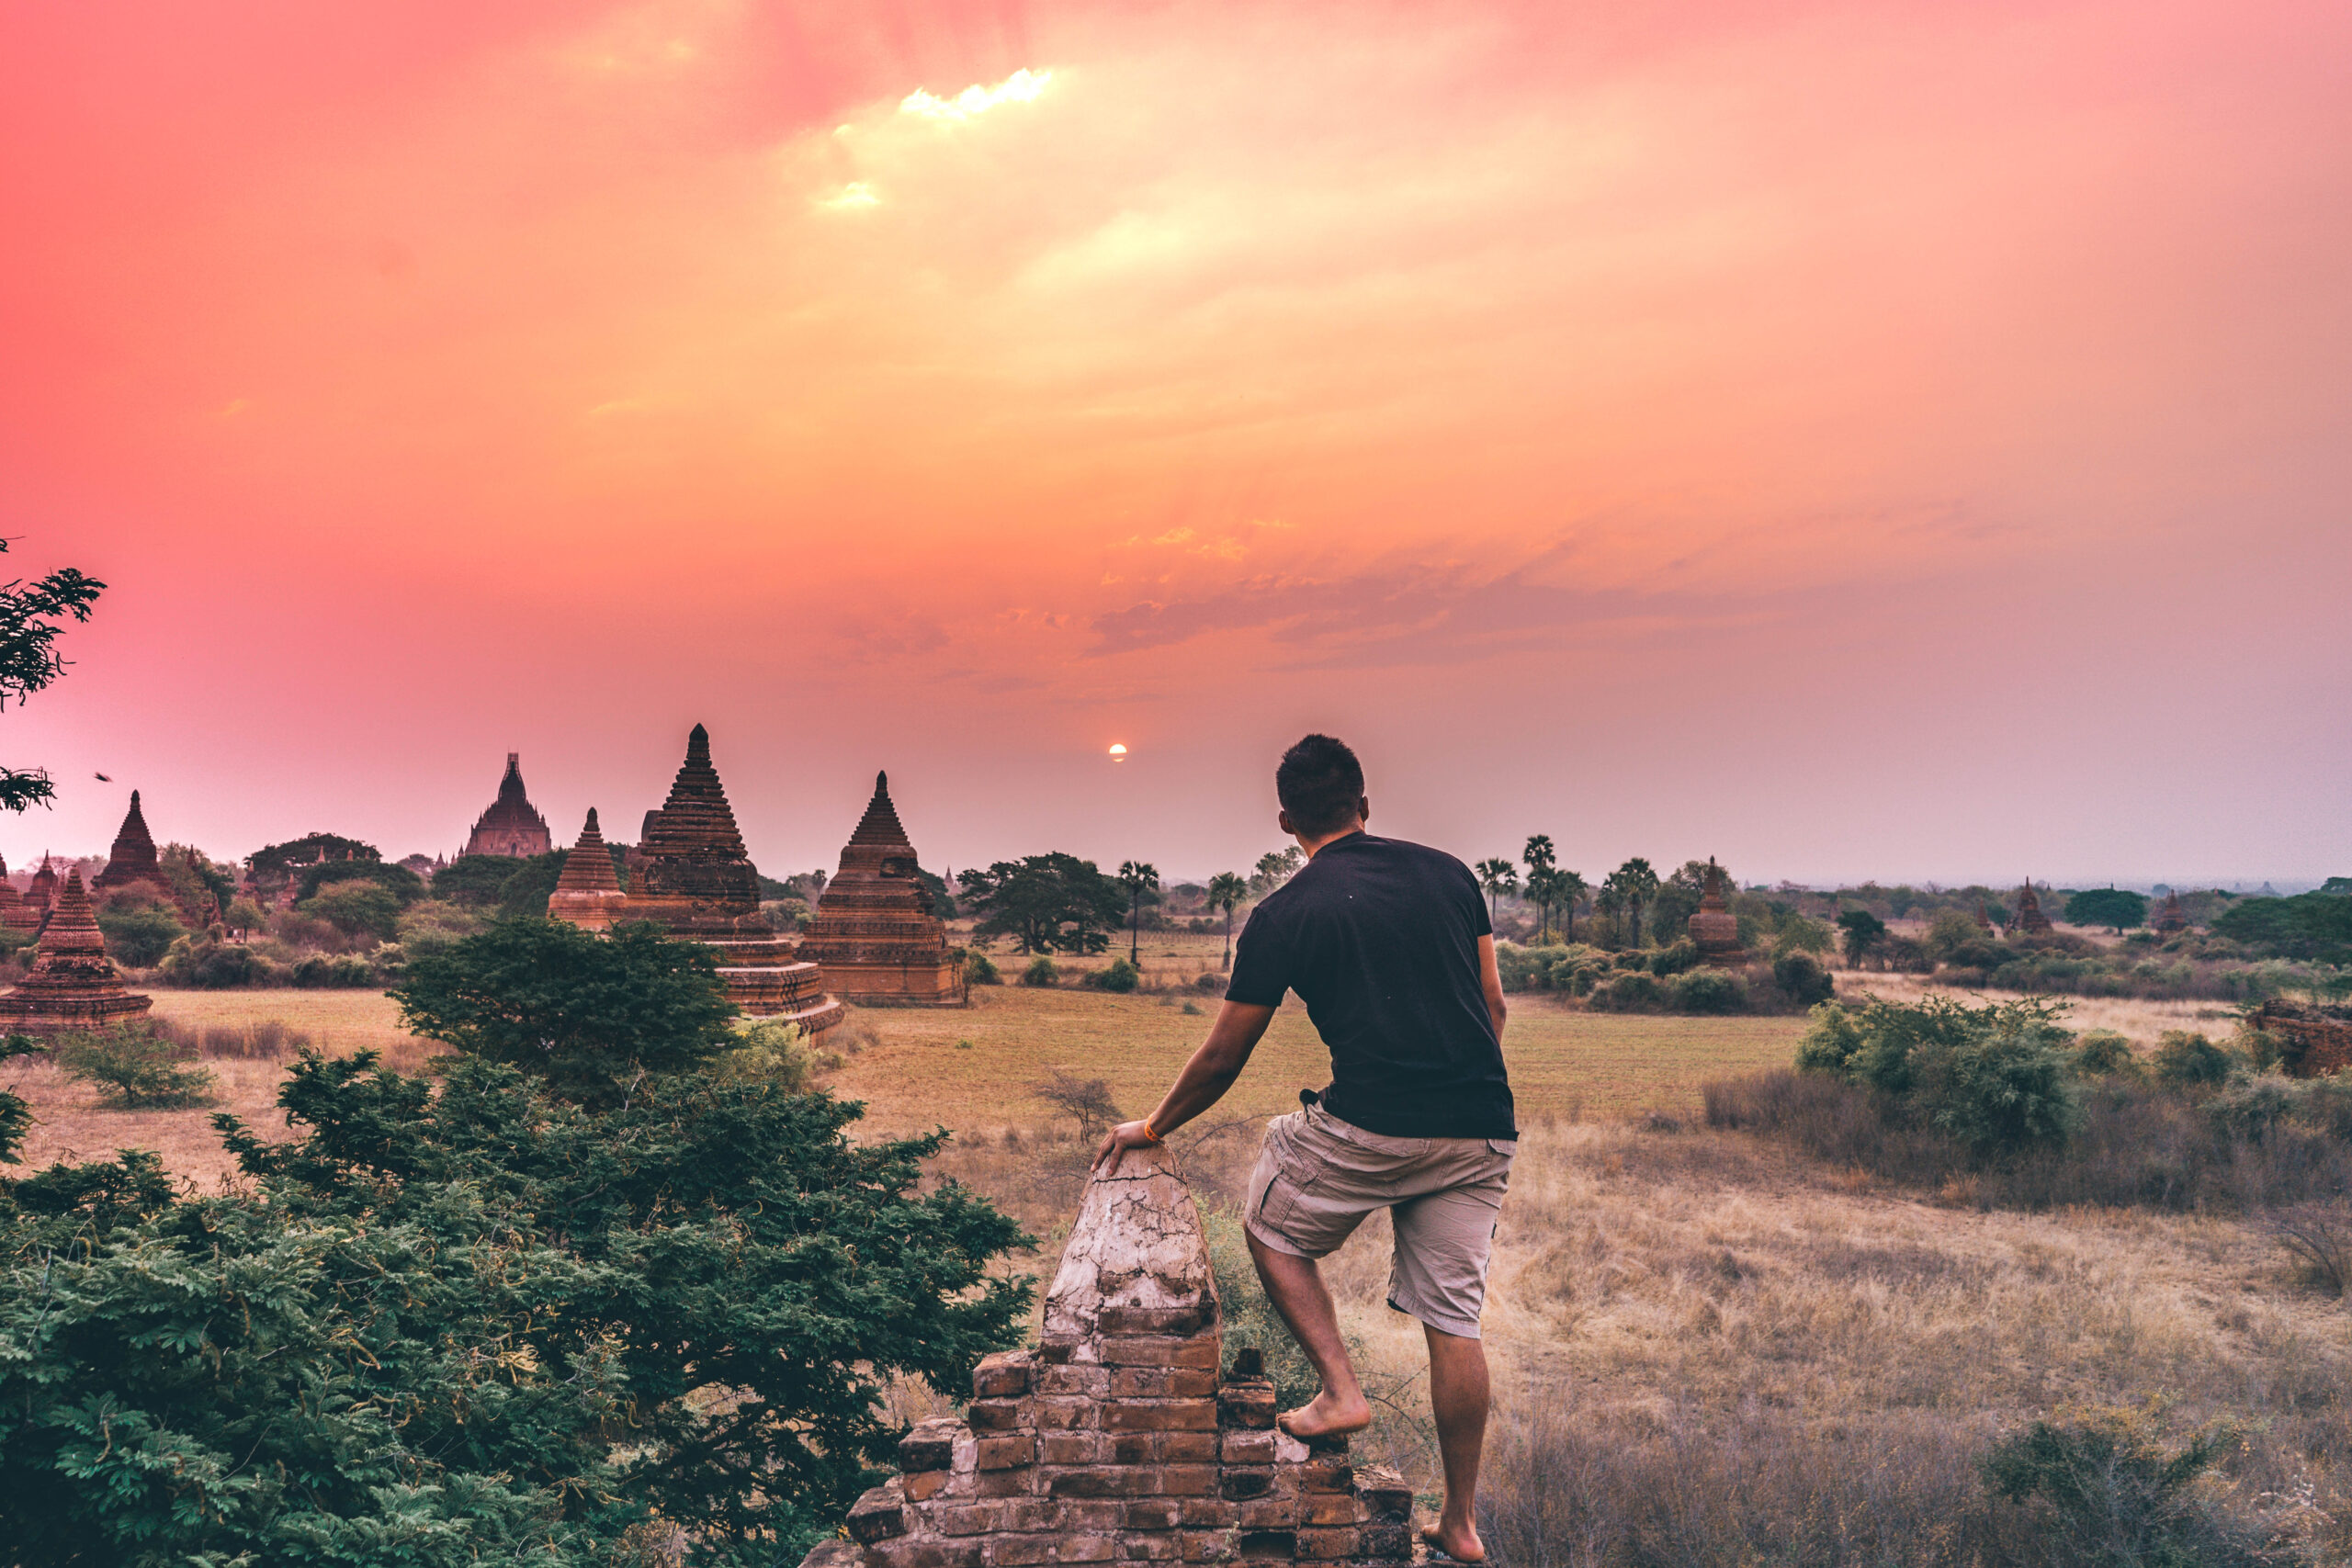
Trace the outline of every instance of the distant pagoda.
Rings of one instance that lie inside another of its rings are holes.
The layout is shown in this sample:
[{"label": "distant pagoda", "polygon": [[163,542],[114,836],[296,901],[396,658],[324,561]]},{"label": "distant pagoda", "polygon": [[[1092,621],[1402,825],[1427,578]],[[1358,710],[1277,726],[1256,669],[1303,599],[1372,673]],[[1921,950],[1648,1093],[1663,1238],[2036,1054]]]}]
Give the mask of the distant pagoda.
[{"label": "distant pagoda", "polygon": [[710,755],[707,731],[698,723],[690,732],[686,753],[663,807],[647,814],[643,837],[632,860],[632,881],[623,918],[655,920],[673,935],[701,942],[716,950],[728,994],[748,1015],[785,1018],[815,1033],[842,1021],[842,1004],[825,992],[818,965],[799,959],[794,942],[780,937],[760,908],[759,874],[750,860]]},{"label": "distant pagoda", "polygon": [[102,1029],[150,1010],[151,998],[128,992],[106,950],[77,867],[70,873],[51,910],[28,979],[0,998],[0,1030],[42,1032]]},{"label": "distant pagoda", "polygon": [[41,911],[30,906],[9,880],[5,860],[0,858],[0,928],[26,931],[37,930],[41,920]]},{"label": "distant pagoda", "polygon": [[1995,927],[1987,901],[1980,897],[1978,909],[1974,917],[1975,923],[1980,931],[1989,935],[1993,933]]},{"label": "distant pagoda", "polygon": [[568,855],[548,905],[548,916],[594,931],[602,931],[627,918],[628,897],[622,889],[600,830],[596,809],[590,807],[582,835]]},{"label": "distant pagoda", "polygon": [[544,818],[531,806],[519,770],[519,753],[510,751],[495,800],[476,822],[462,853],[526,858],[550,852],[554,845]]},{"label": "distant pagoda", "polygon": [[1729,911],[1725,893],[1725,876],[1711,855],[1704,875],[1701,907],[1689,919],[1689,931],[1703,963],[1714,966],[1733,966],[1745,962],[1747,956],[1739,940],[1736,917]]},{"label": "distant pagoda", "polygon": [[820,964],[827,989],[850,1000],[922,1005],[959,1005],[966,999],[958,967],[947,954],[944,928],[917,872],[918,857],[888,795],[887,773],[877,773],[874,796],[842,854],[838,874],[825,886],[812,921],[800,944],[800,955]]},{"label": "distant pagoda", "polygon": [[88,885],[93,893],[142,882],[162,887],[164,879],[158,863],[157,852],[141,810],[140,792],[132,790],[126,817],[112,845],[107,865]]},{"label": "distant pagoda", "polygon": [[2177,934],[2186,931],[2188,923],[2181,906],[2177,891],[2168,890],[2165,901],[2154,924],[2154,930],[2160,935]]},{"label": "distant pagoda", "polygon": [[2052,932],[2052,923],[2041,908],[2034,887],[2030,878],[2020,887],[2015,916],[2011,923],[2012,931],[2030,934]]},{"label": "distant pagoda", "polygon": [[48,854],[44,853],[40,865],[35,874],[25,896],[27,904],[36,910],[40,919],[45,921],[58,894],[58,878]]}]

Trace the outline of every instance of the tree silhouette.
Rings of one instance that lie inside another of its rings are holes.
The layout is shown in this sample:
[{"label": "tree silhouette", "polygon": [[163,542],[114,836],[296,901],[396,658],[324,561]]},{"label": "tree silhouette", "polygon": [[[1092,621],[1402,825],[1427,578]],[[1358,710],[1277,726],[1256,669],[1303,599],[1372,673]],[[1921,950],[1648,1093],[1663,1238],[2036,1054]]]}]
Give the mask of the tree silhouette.
[{"label": "tree silhouette", "polygon": [[1232,916],[1237,906],[1248,896],[1248,884],[1238,874],[1222,873],[1212,877],[1207,886],[1207,903],[1212,909],[1222,909],[1225,919],[1225,953],[1220,968],[1229,972],[1231,967]]},{"label": "tree silhouette", "polygon": [[1147,892],[1155,894],[1160,884],[1156,868],[1149,863],[1131,861],[1121,863],[1116,880],[1128,890],[1131,908],[1131,965],[1137,964],[1139,953],[1139,925],[1140,908]]},{"label": "tree silhouette", "polygon": [[1584,879],[1576,871],[1562,869],[1557,872],[1556,897],[1565,915],[1565,940],[1574,942],[1574,916],[1576,904],[1586,897],[1589,891]]},{"label": "tree silhouette", "polygon": [[1278,852],[1271,852],[1260,858],[1249,881],[1249,890],[1261,896],[1282,886],[1305,863],[1304,853],[1295,844]]},{"label": "tree silhouette", "polygon": [[[0,585],[0,708],[13,696],[20,706],[32,694],[43,690],[65,672],[66,664],[54,647],[65,621],[87,622],[93,604],[107,585],[67,567],[26,586],[20,579]],[[46,804],[54,797],[54,787],[44,770],[21,771],[0,766],[0,808],[21,813],[36,803]],[[8,547],[7,540],[0,537],[0,553]]]},{"label": "tree silhouette", "polygon": [[1659,880],[1650,863],[1640,857],[1634,857],[1625,862],[1612,875],[1629,913],[1632,934],[1631,943],[1637,948],[1642,944],[1642,908],[1657,894]]},{"label": "tree silhouette", "polygon": [[1498,897],[1505,892],[1516,892],[1519,883],[1515,863],[1510,860],[1495,857],[1478,862],[1475,869],[1483,888],[1488,892],[1490,899],[1490,925],[1498,913]]}]

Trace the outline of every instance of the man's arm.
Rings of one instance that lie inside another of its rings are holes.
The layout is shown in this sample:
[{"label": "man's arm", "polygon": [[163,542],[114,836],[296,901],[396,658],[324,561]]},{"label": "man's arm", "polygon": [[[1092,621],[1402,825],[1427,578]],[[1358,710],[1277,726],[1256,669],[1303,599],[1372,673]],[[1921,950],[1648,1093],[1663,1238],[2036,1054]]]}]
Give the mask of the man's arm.
[{"label": "man's arm", "polygon": [[1477,939],[1482,988],[1487,1008],[1498,1043],[1501,1038],[1507,1015],[1507,1007],[1499,975],[1494,938],[1488,933]]},{"label": "man's arm", "polygon": [[[1115,1159],[1122,1149],[1148,1146],[1156,1140],[1145,1129],[1161,1138],[1212,1107],[1238,1078],[1274,1016],[1274,1007],[1226,1000],[1204,1043],[1194,1052],[1152,1115],[1144,1121],[1124,1122],[1110,1130],[1092,1164],[1096,1169]],[[1499,997],[1499,981],[1491,994]],[[1487,959],[1491,968],[1491,943]]]}]

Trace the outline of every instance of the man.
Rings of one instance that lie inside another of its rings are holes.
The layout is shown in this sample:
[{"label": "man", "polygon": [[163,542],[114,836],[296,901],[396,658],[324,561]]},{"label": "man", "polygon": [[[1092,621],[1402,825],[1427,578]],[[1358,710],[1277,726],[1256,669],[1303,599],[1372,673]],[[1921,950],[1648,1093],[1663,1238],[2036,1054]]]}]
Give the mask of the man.
[{"label": "man", "polygon": [[1247,1237],[1261,1282],[1322,1380],[1318,1397],[1277,1420],[1298,1438],[1361,1430],[1371,1416],[1317,1266],[1374,1209],[1390,1210],[1396,1241],[1388,1304],[1421,1321],[1430,1358],[1430,1393],[1446,1484],[1445,1506],[1428,1542],[1461,1562],[1485,1560],[1475,1523],[1476,1490],[1488,1404],[1488,1374],[1478,1331],[1489,1252],[1516,1141],[1513,1104],[1499,1044],[1505,1009],[1488,914],[1476,879],[1461,861],[1430,848],[1370,835],[1363,775],[1355,755],[1336,739],[1311,734],[1285,752],[1275,774],[1281,824],[1309,857],[1295,877],[1260,904],[1241,933],[1232,978],[1212,1030],[1150,1117],[1114,1127],[1095,1157],[1098,1168],[1128,1149],[1152,1145],[1213,1106],[1239,1076],[1287,990],[1297,992],[1331,1055],[1331,1084],[1319,1094],[1302,1090],[1303,1110],[1272,1121],[1248,1190]]}]

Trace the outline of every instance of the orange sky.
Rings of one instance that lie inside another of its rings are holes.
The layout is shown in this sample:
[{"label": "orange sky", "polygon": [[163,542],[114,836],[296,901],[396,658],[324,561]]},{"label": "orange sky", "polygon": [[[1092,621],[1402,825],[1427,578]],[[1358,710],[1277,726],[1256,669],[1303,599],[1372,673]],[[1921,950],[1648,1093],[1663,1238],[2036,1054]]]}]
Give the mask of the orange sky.
[{"label": "orange sky", "polygon": [[1310,726],[1354,739],[1372,769],[1378,825],[1477,857],[1548,830],[1579,870],[1716,853],[1746,878],[2289,878],[2352,872],[2345,589],[2352,583],[2352,11],[2339,5],[1269,5],[229,4],[196,7],[0,0],[0,520],[19,572],[71,562],[113,584],[64,683],[0,723],[0,756],[59,775],[59,809],[0,824],[0,854],[103,849],[135,784],[157,833],[228,855],[319,828],[407,852],[457,845],[512,749],[560,836],[594,804],[617,827],[655,803],[699,719],[765,869],[831,863],[882,765],[930,864],[1057,848],[1204,874],[1272,848],[1272,758]]}]

